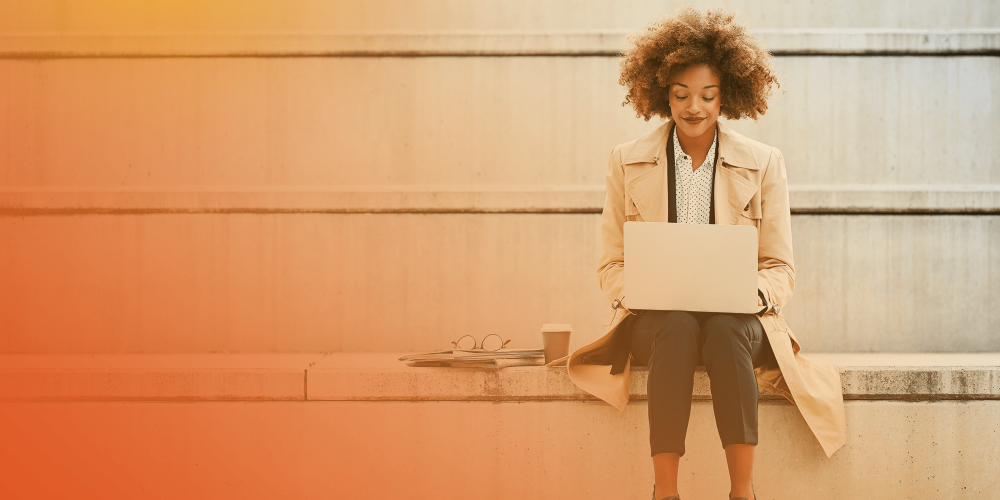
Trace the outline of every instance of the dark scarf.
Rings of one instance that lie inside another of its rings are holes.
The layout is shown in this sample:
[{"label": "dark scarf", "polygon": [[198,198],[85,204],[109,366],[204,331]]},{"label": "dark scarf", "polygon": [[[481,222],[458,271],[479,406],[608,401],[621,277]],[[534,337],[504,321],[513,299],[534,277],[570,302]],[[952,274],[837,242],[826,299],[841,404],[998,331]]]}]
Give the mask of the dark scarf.
[{"label": "dark scarf", "polygon": [[[676,170],[673,139],[674,133],[673,131],[677,124],[672,124],[670,132],[668,134],[668,142],[666,148],[666,155],[668,163],[668,222],[677,223],[676,190]],[[715,224],[714,195],[714,185],[715,173],[718,168],[719,149],[718,138],[718,124],[716,124],[716,145],[714,153],[710,195],[710,207],[709,224]]]}]

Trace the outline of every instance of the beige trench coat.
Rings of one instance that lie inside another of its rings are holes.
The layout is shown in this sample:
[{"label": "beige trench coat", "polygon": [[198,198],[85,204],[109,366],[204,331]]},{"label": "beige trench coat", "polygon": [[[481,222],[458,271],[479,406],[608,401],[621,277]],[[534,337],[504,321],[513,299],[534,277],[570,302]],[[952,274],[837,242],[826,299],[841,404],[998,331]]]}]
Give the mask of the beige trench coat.
[{"label": "beige trench coat", "polygon": [[[794,277],[787,179],[782,154],[776,148],[751,140],[727,127],[719,121],[719,154],[714,183],[715,220],[717,224],[752,225],[758,229],[759,239],[758,266],[758,287],[764,294],[770,307],[759,317],[774,352],[778,367],[759,367],[754,371],[761,387],[783,396],[795,405],[828,457],[844,445],[846,438],[845,413],[839,372],[836,366],[804,356],[795,336],[784,320],[781,309],[792,297]],[[582,356],[608,344],[619,324],[630,314],[624,288],[623,225],[625,221],[667,221],[667,197],[665,192],[666,148],[671,122],[667,123],[637,139],[615,147],[608,164],[606,176],[607,194],[601,222],[602,250],[598,271],[601,289],[614,307],[605,322],[607,329],[599,339],[571,352],[567,366],[569,376],[578,387],[623,411],[629,399],[629,362],[621,374],[611,375],[610,365],[583,364]]]}]

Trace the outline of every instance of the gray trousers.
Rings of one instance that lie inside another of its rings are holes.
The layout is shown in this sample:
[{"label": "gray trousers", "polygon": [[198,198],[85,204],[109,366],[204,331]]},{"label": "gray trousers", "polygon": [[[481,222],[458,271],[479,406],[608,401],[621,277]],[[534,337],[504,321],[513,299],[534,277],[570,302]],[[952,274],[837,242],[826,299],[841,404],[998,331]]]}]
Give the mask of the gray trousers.
[{"label": "gray trousers", "polygon": [[757,416],[758,389],[753,368],[767,364],[777,366],[772,350],[759,319],[751,314],[725,314],[694,312],[646,310],[641,312],[632,325],[629,343],[633,366],[648,365],[647,389],[651,455],[668,452],[684,455],[686,434],[690,416],[695,366],[704,366],[709,377],[716,423],[723,447],[732,444],[757,444],[758,421]]}]

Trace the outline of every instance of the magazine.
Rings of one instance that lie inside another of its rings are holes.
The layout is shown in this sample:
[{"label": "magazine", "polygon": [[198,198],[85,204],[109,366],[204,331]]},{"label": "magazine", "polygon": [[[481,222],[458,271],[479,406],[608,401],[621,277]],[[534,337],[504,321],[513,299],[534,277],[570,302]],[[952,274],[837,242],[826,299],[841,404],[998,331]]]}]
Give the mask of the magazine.
[{"label": "magazine", "polygon": [[544,366],[544,351],[541,347],[537,349],[503,349],[496,351],[472,350],[462,350],[458,349],[407,355],[398,359],[405,362],[409,366],[435,366],[481,368],[501,368],[515,366]]}]

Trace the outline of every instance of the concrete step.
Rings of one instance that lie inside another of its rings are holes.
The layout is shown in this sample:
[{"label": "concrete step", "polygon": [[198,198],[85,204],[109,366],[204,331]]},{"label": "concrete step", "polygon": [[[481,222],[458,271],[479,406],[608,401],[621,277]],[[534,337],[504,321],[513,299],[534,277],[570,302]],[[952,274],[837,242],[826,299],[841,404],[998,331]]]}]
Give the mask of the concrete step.
[{"label": "concrete step", "polygon": [[[542,323],[570,323],[574,329],[572,345],[579,346],[601,334],[609,305],[598,286],[599,217],[598,213],[214,213],[211,209],[201,213],[9,215],[0,218],[0,263],[0,296],[1,352],[353,352],[398,350],[431,351],[469,332],[501,334],[519,348],[537,345]],[[802,215],[792,216],[797,290],[783,311],[805,349],[844,352],[899,351],[1000,351],[1000,253],[1000,215]]]},{"label": "concrete step", "polygon": [[[475,2],[458,2],[447,0],[408,2],[400,0],[370,0],[363,2],[325,2],[317,0],[291,0],[278,7],[272,2],[258,0],[236,3],[163,3],[152,7],[140,4],[121,5],[113,0],[68,3],[55,0],[39,0],[26,4],[0,5],[0,32],[83,32],[106,31],[131,32],[200,32],[366,30],[487,30],[639,28],[676,9],[678,5],[646,0],[623,4],[609,0],[561,0],[540,4],[527,0],[486,0]],[[848,0],[835,4],[811,2],[806,0],[735,0],[724,3],[727,9],[741,12],[739,20],[757,28],[835,27],[840,28],[911,28],[994,27],[1000,25],[1000,10],[991,0],[965,0],[945,3],[895,0],[874,4],[860,0]],[[719,7],[721,2],[713,0],[691,1],[696,8]]]},{"label": "concrete step", "polygon": [[[458,213],[602,213],[607,192],[604,185],[528,186],[347,186],[339,188],[296,186],[267,188],[233,187],[175,189],[163,188],[118,188],[0,187],[0,216],[47,215],[205,214],[216,213],[239,214],[304,214],[414,213],[435,214]],[[792,214],[983,214],[1000,214],[1000,184],[970,185],[793,185],[789,185],[789,203]]]},{"label": "concrete step", "polygon": [[[125,33],[33,33],[0,35],[0,59],[25,59],[181,57],[426,57],[449,56],[618,56],[627,46],[628,30],[556,30],[552,31],[430,31],[290,33],[149,33],[145,34]],[[808,55],[995,55],[1000,51],[1000,31],[996,28],[912,29],[857,28],[851,29],[791,29],[747,30],[777,56]]]},{"label": "concrete step", "polygon": [[[562,368],[525,367],[494,370],[407,367],[396,359],[403,353],[163,356],[0,356],[0,478],[0,491],[9,497],[133,498],[138,490],[144,498],[375,498],[396,496],[403,488],[414,498],[646,498],[652,485],[644,369],[632,372],[633,399],[622,413],[578,390]],[[792,404],[762,391],[754,481],[759,498],[918,498],[933,490],[951,498],[981,498],[999,486],[993,470],[1000,457],[1000,434],[984,430],[983,423],[1000,419],[1000,353],[956,354],[919,353],[803,353],[839,365],[847,413],[848,442],[843,449],[827,459]],[[729,488],[725,460],[715,427],[706,373],[696,372],[693,408],[679,485],[684,498],[721,498]],[[279,391],[262,401],[255,387],[221,394],[214,389],[221,379],[236,388],[272,380],[280,387],[294,370],[306,389],[299,393]],[[129,385],[129,377],[136,379],[128,392],[117,391],[115,384]]]},{"label": "concrete step", "polygon": [[[25,60],[0,60],[0,106],[7,110],[0,124],[0,186],[85,188],[91,186],[151,188],[249,186],[254,187],[431,185],[435,186],[602,185],[608,157],[614,145],[632,140],[659,124],[640,120],[625,106],[616,57],[483,57],[125,58]],[[775,65],[787,93],[774,96],[767,114],[758,121],[730,121],[735,130],[783,150],[790,183],[803,185],[934,184],[995,185],[1000,177],[1000,144],[993,139],[1000,126],[1000,57],[789,56],[776,58]]]}]

